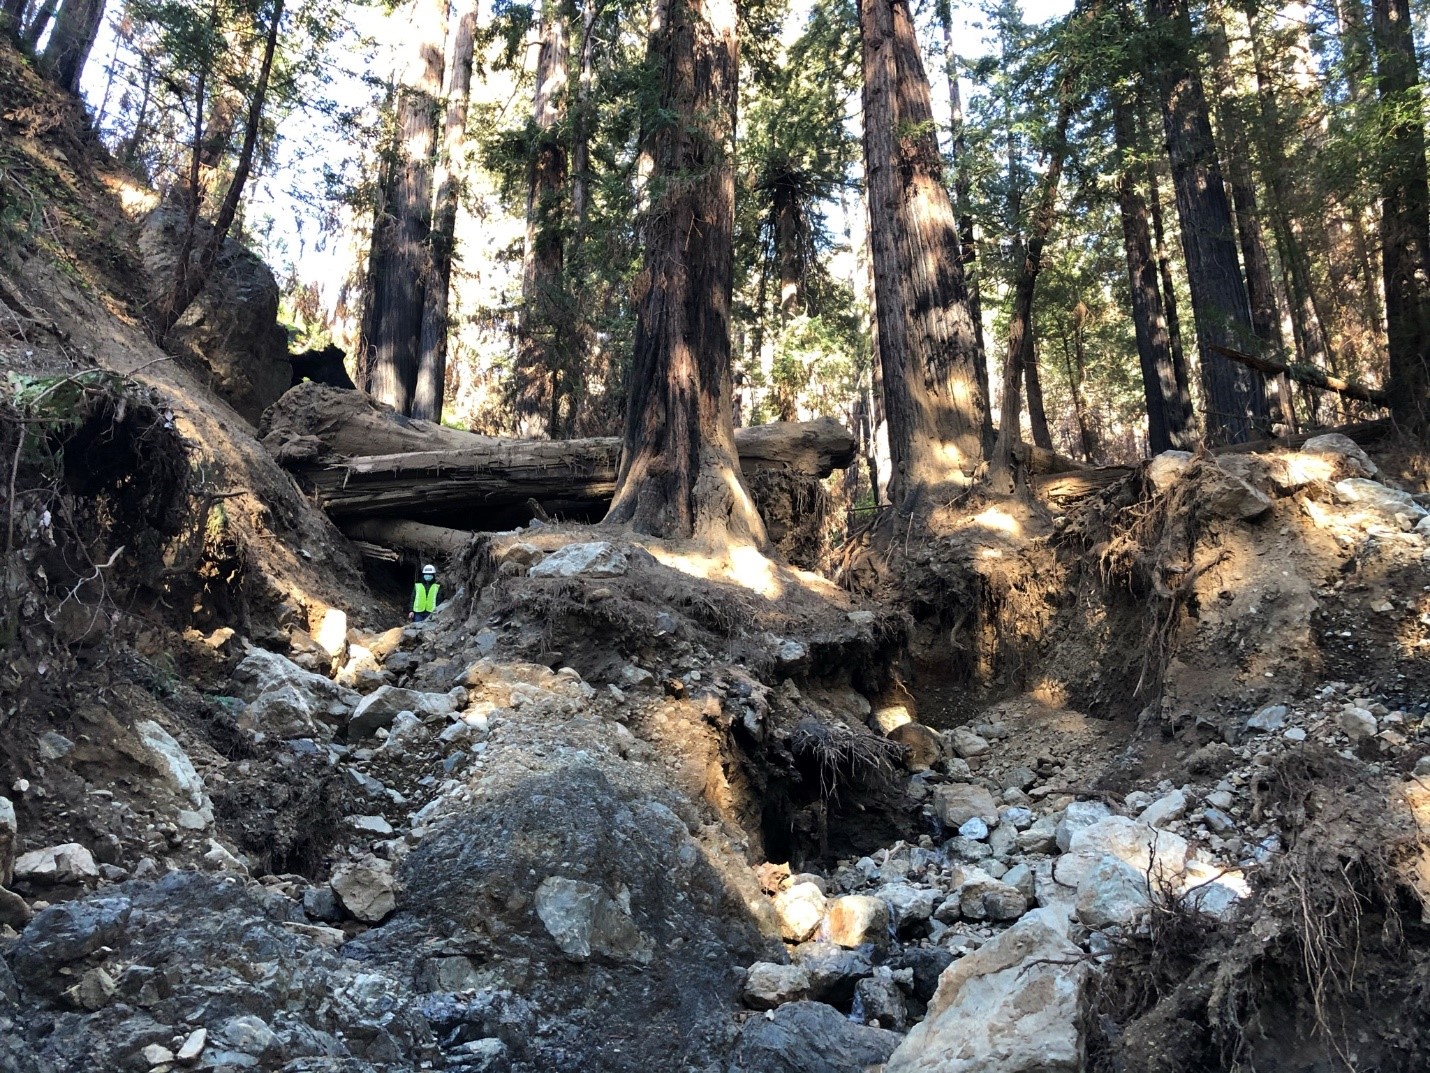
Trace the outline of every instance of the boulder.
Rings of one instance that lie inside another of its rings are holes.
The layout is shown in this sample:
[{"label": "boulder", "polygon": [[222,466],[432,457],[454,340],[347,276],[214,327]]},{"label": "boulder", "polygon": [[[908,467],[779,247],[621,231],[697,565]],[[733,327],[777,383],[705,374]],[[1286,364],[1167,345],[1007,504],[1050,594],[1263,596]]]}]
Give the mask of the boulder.
[{"label": "boulder", "polygon": [[1138,816],[1139,822],[1155,827],[1161,827],[1172,820],[1185,816],[1188,806],[1186,794],[1182,789],[1175,789],[1147,806]]},{"label": "boulder", "polygon": [[334,868],[330,880],[332,888],[345,909],[355,918],[366,923],[377,923],[390,914],[396,907],[397,884],[390,865],[385,861],[369,856],[355,862],[346,862]]},{"label": "boulder", "polygon": [[799,943],[810,939],[818,928],[825,913],[826,899],[821,888],[811,882],[795,883],[776,895],[773,901],[776,915],[779,920],[782,937],[788,941]]},{"label": "boulder", "polygon": [[1127,817],[1110,816],[1077,832],[1070,841],[1067,853],[1057,859],[1054,872],[1057,882],[1066,887],[1081,889],[1084,881],[1102,857],[1109,856],[1125,863],[1135,872],[1168,889],[1176,889],[1181,884],[1190,850],[1188,842],[1179,835],[1146,825]]},{"label": "boulder", "polygon": [[1169,450],[1156,455],[1146,464],[1145,477],[1157,493],[1164,493],[1176,483],[1183,476],[1193,460],[1193,456],[1190,452],[1179,450]]},{"label": "boulder", "polygon": [[1151,905],[1146,875],[1138,872],[1127,863],[1112,855],[1100,857],[1078,886],[1074,910],[1078,920],[1089,928],[1100,929],[1113,925],[1128,925]]},{"label": "boulder", "polygon": [[56,883],[78,883],[98,879],[100,874],[94,858],[87,848],[77,843],[67,843],[25,853],[15,860],[13,868],[14,878],[31,882]]},{"label": "boulder", "polygon": [[819,936],[825,940],[850,949],[869,943],[879,946],[886,945],[889,939],[889,927],[890,919],[888,907],[881,899],[864,895],[849,895],[831,900]]},{"label": "boulder", "polygon": [[970,880],[961,885],[958,892],[960,916],[964,919],[977,921],[986,920],[1000,922],[1018,919],[1028,910],[1027,897],[1018,889],[991,877]]},{"label": "boulder", "polygon": [[913,717],[908,707],[901,703],[886,703],[873,707],[869,719],[869,725],[887,736],[892,734],[898,728],[913,722]]},{"label": "boulder", "polygon": [[943,756],[943,740],[939,734],[928,727],[915,722],[908,722],[896,727],[886,735],[889,739],[905,747],[905,764],[910,772],[928,771]]},{"label": "boulder", "polygon": [[973,784],[962,783],[936,786],[933,795],[933,805],[936,816],[946,829],[956,831],[970,819],[979,818],[989,825],[998,823],[998,808],[990,792],[983,787]]},{"label": "boulder", "polygon": [[1111,812],[1107,805],[1101,802],[1090,802],[1078,801],[1070,804],[1057,824],[1055,840],[1058,849],[1067,853],[1074,836],[1082,830],[1093,825],[1110,816]]},{"label": "boulder", "polygon": [[966,727],[957,727],[949,734],[952,751],[960,758],[966,759],[982,756],[989,752],[990,746],[985,738]]},{"label": "boulder", "polygon": [[845,1007],[852,1001],[855,983],[873,974],[874,968],[868,948],[847,949],[826,941],[814,941],[801,944],[794,949],[794,962],[804,969],[809,976],[811,997],[819,1001]]},{"label": "boulder", "polygon": [[882,968],[872,976],[859,981],[855,988],[852,1017],[864,1023],[895,1031],[902,1031],[907,1027],[908,1011],[904,995],[886,968]]},{"label": "boulder", "polygon": [[157,723],[151,720],[140,720],[135,725],[136,732],[143,743],[155,757],[157,766],[173,790],[195,809],[203,809],[206,803],[203,780],[196,771],[190,759],[178,742]]},{"label": "boulder", "polygon": [[328,704],[315,705],[313,697],[292,684],[284,684],[261,694],[244,708],[237,721],[241,729],[283,739],[304,738],[327,740],[332,738],[334,729],[327,712]]},{"label": "boulder", "polygon": [[[167,343],[185,356],[203,362],[212,373],[212,386],[246,419],[257,428],[262,413],[288,389],[292,378],[286,333],[278,323],[279,287],[273,273],[261,259],[230,236],[225,240],[205,288],[169,333]],[[187,212],[177,200],[165,200],[142,220],[137,246],[152,284],[153,298],[164,299],[172,289],[187,227]],[[207,246],[214,231],[209,221],[198,220],[195,242]]]},{"label": "boulder", "polygon": [[1088,970],[1082,950],[1068,939],[1064,928],[1046,909],[1031,913],[990,942],[950,965],[943,973],[925,1020],[913,1028],[889,1059],[885,1073],[1081,1073],[1085,1045],[1081,1028],[1082,993]]},{"label": "boulder", "polygon": [[[350,741],[373,735],[380,728],[390,726],[400,712],[410,712],[419,717],[433,716],[442,717],[454,716],[459,711],[459,696],[456,690],[450,693],[425,693],[389,685],[384,685],[358,702],[347,723],[347,734]],[[461,690],[460,698],[465,698],[465,690]]]},{"label": "boulder", "polygon": [[888,908],[894,928],[898,933],[906,935],[911,934],[932,917],[934,910],[941,900],[941,892],[904,883],[895,883],[882,886],[875,891],[875,896],[881,899]]},{"label": "boulder", "polygon": [[652,955],[653,946],[640,931],[631,917],[629,907],[613,898],[600,885],[551,875],[537,888],[535,902],[537,916],[563,953],[574,961],[584,961],[595,955],[621,962],[647,963]]},{"label": "boulder", "polygon": [[810,992],[810,980],[806,971],[800,966],[767,962],[757,962],[749,967],[742,991],[742,999],[747,1006],[760,1010],[773,1009],[786,1003],[807,998]]},{"label": "boulder", "polygon": [[1426,514],[1426,510],[1413,500],[1409,493],[1365,478],[1345,478],[1334,485],[1335,498],[1341,502],[1354,506],[1402,529],[1409,530]]},{"label": "boulder", "polygon": [[854,1023],[832,1007],[819,1002],[800,1001],[783,1005],[764,1017],[754,1017],[744,1022],[726,1073],[861,1073],[884,1062],[899,1044],[901,1036],[894,1032]]},{"label": "boulder", "polygon": [[[304,726],[335,725],[361,700],[359,694],[321,675],[303,669],[285,657],[263,649],[251,648],[233,672],[237,695],[251,706],[239,720],[251,730],[270,730],[266,720],[271,715],[273,728]],[[270,704],[262,700],[269,692],[279,694]],[[315,734],[282,734],[273,729],[280,736],[319,736]]]},{"label": "boulder", "polygon": [[625,549],[606,541],[569,544],[550,553],[529,568],[528,575],[535,578],[565,578],[582,577],[594,579],[611,578],[626,575],[630,566],[629,556]]},{"label": "boulder", "polygon": [[1201,483],[1198,491],[1201,507],[1208,515],[1236,520],[1251,520],[1268,512],[1272,507],[1272,500],[1246,480],[1216,465],[1205,465],[1201,471]]}]

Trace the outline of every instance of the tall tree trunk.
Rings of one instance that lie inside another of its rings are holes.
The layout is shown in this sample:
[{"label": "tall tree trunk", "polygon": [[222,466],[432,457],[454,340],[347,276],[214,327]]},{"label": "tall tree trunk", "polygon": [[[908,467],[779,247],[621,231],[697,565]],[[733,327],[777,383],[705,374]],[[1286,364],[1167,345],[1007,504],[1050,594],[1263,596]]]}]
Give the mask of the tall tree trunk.
[{"label": "tall tree trunk", "polygon": [[1024,368],[1030,431],[1034,445],[1050,450],[1054,447],[1047,418],[1039,365],[1038,347],[1032,346]]},{"label": "tall tree trunk", "polygon": [[[36,9],[28,24],[24,29],[22,40],[24,47],[31,52],[35,50],[45,31],[54,15],[58,0],[44,0]],[[18,9],[16,16],[17,22],[23,15],[26,5],[23,1],[16,5]]]},{"label": "tall tree trunk", "polygon": [[733,283],[734,145],[738,68],[736,14],[733,0],[670,0],[667,15],[654,23],[649,54],[660,79],[658,107],[677,121],[651,124],[645,135],[652,176],[645,263],[638,287],[638,315],[628,394],[627,420],[618,485],[606,520],[660,536],[693,537],[717,546],[736,541],[766,542],[765,527],[743,484],[734,445],[731,413],[730,322]]},{"label": "tall tree trunk", "polygon": [[1070,389],[1082,452],[1086,462],[1092,463],[1100,450],[1098,438],[1091,425],[1085,389],[1086,381],[1086,362],[1085,329],[1088,310],[1080,300],[1074,311],[1074,328],[1072,360],[1069,364]]},{"label": "tall tree trunk", "polygon": [[1033,359],[1032,308],[1044,250],[1056,216],[1057,197],[1068,148],[1067,135],[1074,107],[1072,77],[1065,74],[1059,93],[1059,111],[1046,156],[1047,161],[1039,201],[1030,220],[1027,238],[1022,247],[1013,289],[998,436],[991,459],[990,483],[994,490],[1005,494],[1014,491],[1013,450],[1019,439],[1021,405],[1020,388],[1025,368]]},{"label": "tall tree trunk", "polygon": [[534,137],[528,169],[525,252],[523,262],[523,303],[515,379],[516,411],[521,435],[559,437],[562,425],[560,414],[565,379],[571,375],[569,352],[573,341],[562,325],[565,209],[568,157],[560,126],[565,117],[567,88],[569,80],[567,23],[559,0],[552,0],[545,13],[535,67],[535,86],[532,119]]},{"label": "tall tree trunk", "polygon": [[1380,174],[1383,264],[1391,389],[1396,419],[1417,432],[1425,430],[1430,420],[1430,289],[1430,190],[1427,186],[1426,147],[1419,75],[1408,0],[1372,0],[1372,29],[1376,52],[1376,77],[1382,117]]},{"label": "tall tree trunk", "polygon": [[443,82],[446,0],[412,0],[409,38],[404,47],[409,60],[396,90],[396,139],[383,173],[380,214],[374,225],[368,294],[367,332],[362,342],[369,393],[406,415],[412,412],[420,364],[420,342],[425,286],[431,270],[428,246],[432,219],[432,188],[436,109]]},{"label": "tall tree trunk", "polygon": [[584,240],[588,226],[590,172],[589,149],[593,120],[595,25],[598,12],[598,0],[584,0],[582,7],[582,19],[576,101],[572,110],[571,212],[575,222],[572,245],[573,254],[577,253]]},{"label": "tall tree trunk", "polygon": [[78,95],[84,68],[103,19],[105,0],[62,0],[55,18],[55,25],[40,61],[41,70],[53,81],[71,93]]},{"label": "tall tree trunk", "polygon": [[23,19],[27,4],[26,0],[0,0],[0,28],[14,40],[19,40],[23,27]]},{"label": "tall tree trunk", "polygon": [[1159,274],[1163,307],[1166,318],[1173,371],[1182,407],[1181,428],[1190,431],[1194,413],[1191,391],[1191,379],[1183,342],[1178,300],[1165,231],[1158,172],[1155,163],[1149,159],[1146,166],[1148,201],[1152,225],[1153,247]]},{"label": "tall tree trunk", "polygon": [[[965,134],[965,122],[959,80],[959,58],[954,46],[950,0],[938,0],[937,11],[943,37],[945,57],[945,73],[948,81],[950,104],[950,127],[954,181],[954,204],[957,211],[962,263],[965,271],[969,307],[978,350],[977,371],[983,398],[989,398],[989,386],[986,348],[982,322],[981,297],[977,272],[974,267],[977,263],[977,242],[975,222],[971,212],[972,166]],[[985,407],[985,426],[983,434],[985,442],[992,442],[991,409]]]},{"label": "tall tree trunk", "polygon": [[1147,205],[1137,187],[1132,164],[1136,149],[1134,122],[1127,102],[1114,91],[1113,106],[1114,130],[1118,159],[1117,188],[1132,305],[1133,320],[1147,409],[1149,451],[1154,455],[1170,449],[1189,449],[1192,441],[1186,418],[1191,406],[1177,380],[1150,233]]},{"label": "tall tree trunk", "polygon": [[449,295],[459,197],[458,163],[463,155],[473,62],[478,0],[469,0],[449,29],[443,92],[445,111],[442,136],[433,181],[434,190],[433,217],[430,241],[432,272],[425,288],[420,333],[420,357],[412,416],[440,423],[444,400],[449,333]]},{"label": "tall tree trunk", "polygon": [[[213,229],[196,267],[190,265],[187,250],[191,246],[196,228],[198,203],[200,198],[198,164],[203,150],[197,127],[191,173],[189,226],[179,261],[179,269],[167,306],[159,319],[159,337],[166,335],[205,287],[235,220],[252,166],[261,130],[261,122],[284,11],[284,0],[274,0],[259,69],[248,108],[243,139],[233,175],[213,224]],[[196,106],[196,114],[202,117],[203,109]]]},{"label": "tall tree trunk", "polygon": [[986,401],[978,373],[978,350],[963,272],[961,246],[951,203],[942,184],[942,163],[931,113],[929,89],[907,0],[863,0],[860,7],[862,53],[866,187],[870,217],[870,249],[875,282],[878,352],[892,461],[890,495],[902,509],[915,510],[927,492],[946,485],[965,486],[975,475],[985,455]]},{"label": "tall tree trunk", "polygon": [[1169,44],[1159,76],[1164,121],[1196,327],[1205,403],[1206,436],[1214,443],[1243,443],[1268,427],[1268,409],[1264,383],[1260,374],[1227,358],[1217,347],[1246,351],[1257,349],[1248,297],[1238,258],[1231,215],[1212,132],[1204,87],[1195,59],[1190,21],[1184,0],[1149,0],[1149,21],[1168,32]]}]

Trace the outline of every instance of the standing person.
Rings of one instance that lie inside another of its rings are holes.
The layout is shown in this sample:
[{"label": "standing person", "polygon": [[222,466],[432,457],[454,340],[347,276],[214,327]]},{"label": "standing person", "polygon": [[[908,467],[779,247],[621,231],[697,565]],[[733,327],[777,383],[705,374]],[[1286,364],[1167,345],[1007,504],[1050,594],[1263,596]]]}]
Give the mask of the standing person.
[{"label": "standing person", "polygon": [[409,621],[424,622],[436,610],[440,588],[436,580],[436,568],[432,563],[423,566],[421,579],[415,583],[412,608],[409,614]]}]

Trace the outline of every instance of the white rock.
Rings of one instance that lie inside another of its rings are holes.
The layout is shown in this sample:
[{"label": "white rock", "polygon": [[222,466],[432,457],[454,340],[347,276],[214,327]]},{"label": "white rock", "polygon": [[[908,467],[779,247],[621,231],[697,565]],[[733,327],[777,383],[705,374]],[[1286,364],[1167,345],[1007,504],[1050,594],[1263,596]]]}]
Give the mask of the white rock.
[{"label": "white rock", "polygon": [[[1348,472],[1356,476],[1373,478],[1379,475],[1379,469],[1362,448],[1348,437],[1340,433],[1326,433],[1308,439],[1301,447],[1299,454],[1329,456],[1337,462],[1342,472]],[[1315,477],[1325,481],[1331,474],[1325,474]]]},{"label": "white rock", "polygon": [[773,900],[775,913],[784,939],[797,943],[809,940],[819,927],[826,909],[826,899],[822,890],[813,882],[800,882],[793,885],[777,894]]},{"label": "white rock", "polygon": [[187,755],[177,741],[157,723],[151,720],[140,720],[135,725],[135,729],[141,740],[156,758],[160,769],[173,789],[188,800],[194,808],[201,809],[205,806],[204,784]]},{"label": "white rock", "polygon": [[378,923],[396,908],[397,884],[389,862],[369,856],[355,862],[344,862],[333,869],[330,884],[343,905],[356,919],[369,923]]},{"label": "white rock", "polygon": [[605,541],[587,543],[569,544],[546,555],[541,561],[530,567],[528,576],[540,578],[570,578],[574,577],[609,578],[625,575],[629,569],[629,556],[625,550]]},{"label": "white rock", "polygon": [[1247,722],[1248,729],[1266,732],[1273,732],[1281,729],[1285,726],[1288,714],[1287,706],[1278,704],[1265,706],[1256,712]]},{"label": "white rock", "polygon": [[1066,930],[1048,910],[1031,913],[988,943],[951,964],[943,973],[925,1020],[913,1028],[889,1060],[885,1073],[1078,1073],[1082,1069],[1081,996],[1088,968],[1080,948],[1067,939]]},{"label": "white rock", "polygon": [[15,860],[13,868],[14,878],[60,883],[77,882],[98,878],[100,873],[91,853],[86,847],[77,843],[67,843],[25,853]]},{"label": "white rock", "polygon": [[170,1049],[159,1044],[155,1043],[145,1046],[141,1051],[141,1058],[152,1067],[172,1063],[175,1059],[175,1055]]},{"label": "white rock", "polygon": [[871,726],[886,736],[900,726],[913,722],[913,718],[907,706],[902,704],[884,704],[873,708],[869,721]]},{"label": "white rock", "polygon": [[374,735],[378,729],[390,726],[402,711],[410,712],[419,717],[450,717],[460,709],[457,689],[446,693],[431,693],[409,690],[385,684],[357,704],[348,722],[349,741]]},{"label": "white rock", "polygon": [[991,794],[986,788],[974,784],[961,783],[957,784],[945,784],[934,787],[933,804],[935,814],[947,830],[958,830],[970,819],[977,818],[990,825],[998,822],[998,808]]},{"label": "white rock", "polygon": [[1128,863],[1112,855],[1105,855],[1097,860],[1078,887],[1074,910],[1079,921],[1088,927],[1098,929],[1115,924],[1128,925],[1151,905],[1146,874],[1137,871]]},{"label": "white rock", "polygon": [[1145,476],[1157,492],[1163,493],[1180,479],[1192,462],[1193,456],[1189,451],[1169,450],[1158,454],[1147,463]]},{"label": "white rock", "polygon": [[6,797],[0,795],[0,887],[7,886],[12,880],[15,842],[18,836],[18,827],[16,815],[12,802]]},{"label": "white rock", "polygon": [[1081,831],[1109,817],[1111,813],[1107,805],[1099,801],[1077,801],[1068,806],[1056,827],[1056,844],[1061,851],[1067,852],[1075,835]]},{"label": "white rock", "polygon": [[313,639],[333,660],[341,660],[347,649],[348,618],[345,611],[335,608],[328,608],[323,613],[317,628],[313,635]]},{"label": "white rock", "polygon": [[905,883],[895,883],[881,886],[874,894],[886,904],[895,927],[899,928],[929,920],[942,897],[941,891],[918,887]]},{"label": "white rock", "polygon": [[1188,802],[1185,792],[1181,789],[1175,789],[1157,800],[1142,811],[1138,818],[1139,822],[1155,827],[1161,827],[1172,820],[1182,817],[1187,812]]},{"label": "white rock", "polygon": [[989,752],[990,746],[987,740],[966,727],[957,727],[949,735],[951,748],[958,757],[966,759],[984,755]]},{"label": "white rock", "polygon": [[190,1033],[184,1041],[177,1055],[178,1062],[188,1063],[197,1059],[205,1047],[207,1038],[207,1030],[201,1027]]},{"label": "white rock", "polygon": [[1426,513],[1425,509],[1415,502],[1409,493],[1365,478],[1349,478],[1337,482],[1334,486],[1335,497],[1340,501],[1374,513],[1403,529],[1411,529]]},{"label": "white rock", "polygon": [[1185,904],[1218,919],[1226,919],[1242,900],[1250,897],[1251,889],[1242,872],[1234,869],[1224,869],[1196,860],[1189,860],[1180,895]]},{"label": "white rock", "polygon": [[1339,717],[1339,723],[1342,729],[1354,742],[1374,736],[1378,731],[1377,718],[1367,709],[1355,706],[1351,706],[1343,710]]},{"label": "white rock", "polygon": [[989,835],[989,824],[980,817],[975,816],[964,822],[958,829],[959,836],[978,841],[987,839]]},{"label": "white rock", "polygon": [[1182,879],[1190,849],[1186,839],[1170,832],[1145,825],[1126,817],[1110,816],[1077,831],[1070,840],[1068,851],[1056,861],[1054,873],[1057,882],[1065,886],[1080,889],[1083,881],[1102,857],[1111,856],[1124,862],[1140,875],[1151,876],[1153,882],[1175,889]]},{"label": "white rock", "polygon": [[347,817],[347,824],[360,833],[382,836],[389,836],[393,834],[394,830],[390,823],[383,817],[379,815],[357,815]]}]

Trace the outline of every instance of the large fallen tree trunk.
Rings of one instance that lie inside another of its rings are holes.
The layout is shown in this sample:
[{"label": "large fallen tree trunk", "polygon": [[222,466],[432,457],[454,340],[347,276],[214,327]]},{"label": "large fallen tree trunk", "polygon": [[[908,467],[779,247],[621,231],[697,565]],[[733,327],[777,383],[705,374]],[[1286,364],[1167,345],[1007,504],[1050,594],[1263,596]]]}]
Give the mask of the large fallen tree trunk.
[{"label": "large fallen tree trunk", "polygon": [[473,532],[396,519],[367,519],[345,526],[345,533],[356,542],[403,550],[425,559],[442,556],[457,557],[465,551],[475,537]]},{"label": "large fallen tree trunk", "polygon": [[1211,348],[1226,357],[1268,375],[1285,375],[1290,379],[1307,385],[1386,408],[1390,406],[1389,394],[1383,390],[1370,388],[1334,376],[1315,366],[1299,363],[1289,365],[1269,359],[1252,355],[1224,346],[1212,344]]},{"label": "large fallen tree trunk", "polygon": [[[320,503],[335,519],[394,518],[437,520],[462,528],[491,529],[530,517],[529,499],[551,514],[588,515],[604,509],[614,491],[621,442],[615,437],[557,441],[520,440],[481,436],[403,417],[364,394],[308,383],[291,390],[263,415],[263,442],[280,462],[309,481]],[[827,418],[809,422],[787,422],[736,431],[736,446],[746,475],[776,471],[821,478],[851,463],[856,447],[853,436],[837,422]]]}]

